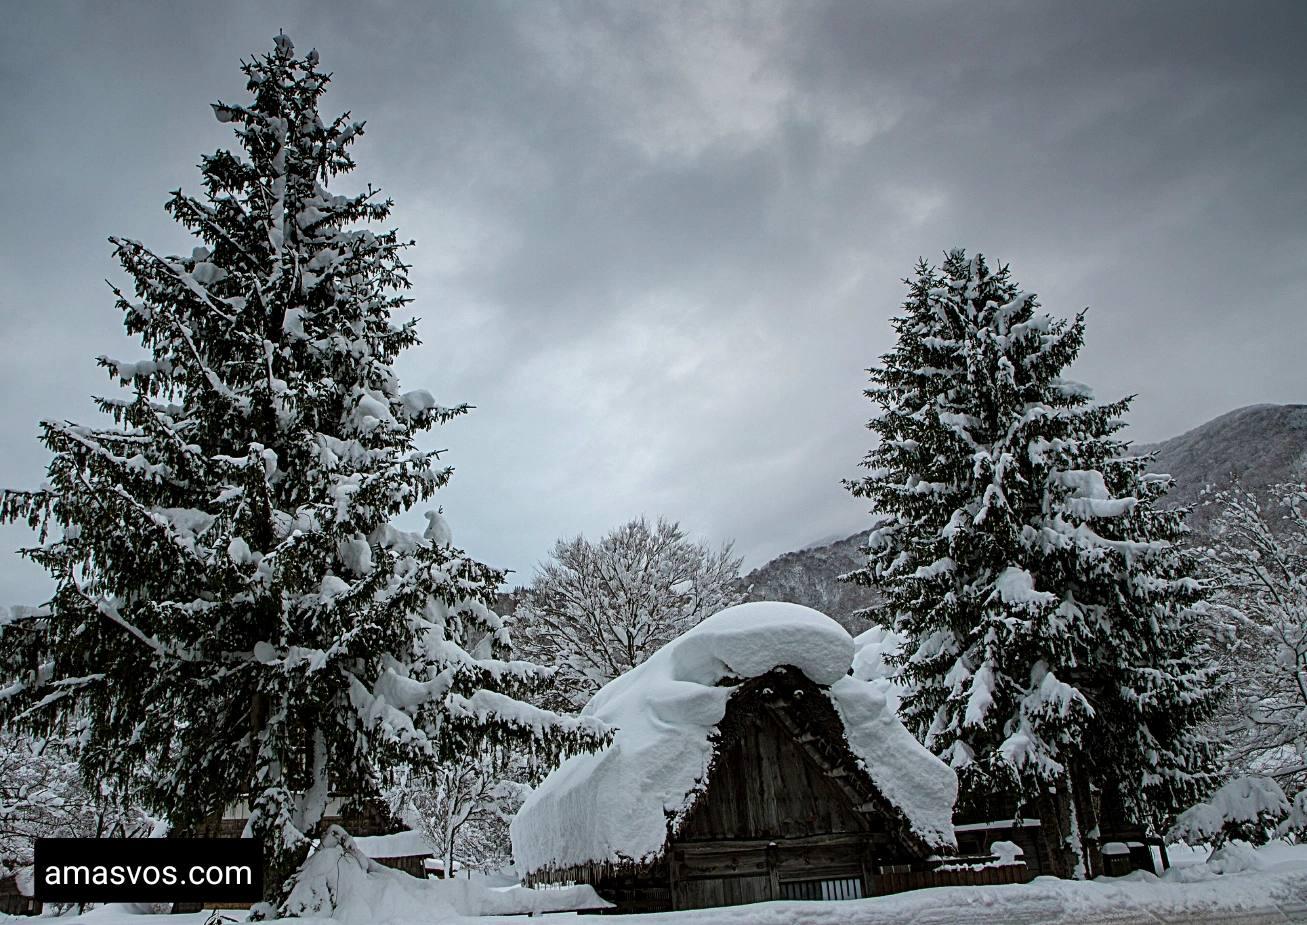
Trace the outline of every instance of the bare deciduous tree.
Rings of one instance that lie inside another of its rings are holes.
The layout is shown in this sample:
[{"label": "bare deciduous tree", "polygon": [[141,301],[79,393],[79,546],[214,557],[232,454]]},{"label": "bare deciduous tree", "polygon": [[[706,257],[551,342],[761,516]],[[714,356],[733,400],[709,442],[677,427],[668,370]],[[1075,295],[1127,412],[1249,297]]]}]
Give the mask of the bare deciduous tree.
[{"label": "bare deciduous tree", "polygon": [[392,792],[392,809],[433,846],[448,876],[453,876],[456,862],[463,867],[488,872],[499,870],[511,864],[511,845],[507,826],[530,788],[519,780],[527,775],[526,762],[520,753],[505,754],[497,759],[487,754],[469,754],[444,763],[433,771],[411,777]]},{"label": "bare deciduous tree", "polygon": [[513,637],[516,648],[532,660],[559,668],[551,705],[582,706],[601,686],[639,664],[660,647],[711,614],[742,599],[737,586],[741,558],[734,556],[729,542],[716,551],[687,539],[678,524],[661,519],[653,526],[642,518],[624,524],[594,544],[582,536],[555,544],[551,560],[542,566],[514,620]]},{"label": "bare deciduous tree", "polygon": [[0,734],[0,874],[31,864],[34,839],[44,837],[138,837],[150,833],[156,822],[138,809],[126,805],[107,789],[91,790],[81,779],[74,754],[67,744],[57,740],[40,740],[27,735],[7,730]]},{"label": "bare deciduous tree", "polygon": [[1273,777],[1289,794],[1307,787],[1307,484],[1283,483],[1272,487],[1266,502],[1241,485],[1218,493],[1211,500],[1218,510],[1208,557],[1217,591],[1216,605],[1234,630],[1225,654],[1230,663],[1231,691],[1218,721],[1228,746],[1227,759],[1234,770]]}]

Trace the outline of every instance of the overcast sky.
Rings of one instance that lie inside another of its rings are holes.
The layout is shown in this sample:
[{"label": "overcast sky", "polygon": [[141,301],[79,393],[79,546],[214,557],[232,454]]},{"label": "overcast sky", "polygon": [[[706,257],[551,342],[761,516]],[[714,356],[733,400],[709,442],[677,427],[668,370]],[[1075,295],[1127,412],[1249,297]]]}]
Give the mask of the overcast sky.
[{"label": "overcast sky", "polygon": [[[458,543],[524,582],[558,536],[598,535],[633,515],[666,515],[711,544],[733,538],[750,568],[779,553],[864,526],[867,514],[841,487],[868,447],[864,369],[890,346],[890,324],[914,261],[959,245],[1011,264],[1015,278],[1059,316],[1090,306],[1087,346],[1072,374],[1106,398],[1137,392],[1130,434],[1141,441],[1167,438],[1241,404],[1306,401],[1304,279],[1307,250],[1307,3],[941,3],[466,2],[249,4],[4,2],[0,47],[3,219],[0,223],[0,486],[37,486],[49,457],[35,438],[40,418],[94,419],[88,396],[112,391],[92,358],[143,355],[124,335],[103,279],[122,280],[105,237],[128,235],[169,253],[190,249],[160,208],[171,188],[197,189],[199,155],[234,142],[207,104],[244,99],[239,58],[269,49],[279,27],[336,74],[325,108],[368,120],[342,191],[375,182],[396,199],[395,225],[419,244],[410,254],[423,342],[399,364],[403,383],[478,409],[424,443],[446,448],[457,475],[441,497]],[[42,572],[7,552],[31,537],[14,527],[0,529],[0,604],[43,601],[48,587]]]}]

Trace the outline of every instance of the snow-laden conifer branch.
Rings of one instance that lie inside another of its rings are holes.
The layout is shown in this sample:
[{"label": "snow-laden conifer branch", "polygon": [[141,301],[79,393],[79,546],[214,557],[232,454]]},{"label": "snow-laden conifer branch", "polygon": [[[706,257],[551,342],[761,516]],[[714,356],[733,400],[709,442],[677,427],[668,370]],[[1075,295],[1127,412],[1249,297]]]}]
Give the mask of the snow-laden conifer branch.
[{"label": "snow-laden conifer branch", "polygon": [[83,773],[115,783],[183,834],[205,831],[217,810],[240,801],[252,807],[247,831],[265,842],[274,892],[305,851],[332,790],[360,799],[376,795],[398,767],[430,770],[468,748],[516,746],[544,761],[603,741],[601,728],[518,703],[547,675],[509,657],[508,633],[491,606],[504,574],[465,555],[436,511],[425,534],[396,529],[392,519],[433,496],[451,477],[436,452],[417,448],[416,435],[470,409],[464,404],[442,405],[426,390],[402,391],[391,364],[418,339],[413,322],[392,319],[407,303],[408,269],[397,232],[356,226],[386,219],[393,204],[372,187],[342,195],[327,187],[354,167],[349,149],[364,127],[348,116],[323,121],[317,107],[329,79],[282,34],[271,53],[244,62],[249,100],[215,105],[213,114],[234,127],[237,147],[202,158],[202,190],[194,197],[175,191],[166,211],[198,239],[187,257],[162,257],[129,238],[110,239],[131,285],[111,287],[126,329],[149,353],[140,361],[98,361],[131,397],[98,400],[110,423],[97,427],[46,421],[41,438],[52,454],[45,488],[0,495],[0,520],[27,522],[40,531],[41,545],[27,551],[57,582],[47,618],[0,626],[0,722],[46,731],[77,726]]}]

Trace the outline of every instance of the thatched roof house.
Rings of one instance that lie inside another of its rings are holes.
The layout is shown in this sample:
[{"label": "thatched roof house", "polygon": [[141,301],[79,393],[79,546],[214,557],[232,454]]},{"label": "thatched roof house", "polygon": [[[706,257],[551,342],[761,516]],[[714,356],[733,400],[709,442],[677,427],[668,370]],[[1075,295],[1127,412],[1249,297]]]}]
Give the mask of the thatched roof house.
[{"label": "thatched roof house", "polygon": [[855,642],[841,626],[816,611],[793,604],[757,603],[730,608],[706,620],[600,691],[584,712],[617,729],[611,745],[599,752],[571,758],[550,775],[528,799],[512,824],[515,863],[529,883],[572,881],[589,883],[622,911],[694,908],[781,898],[840,898],[875,894],[880,874],[927,866],[930,856],[954,850],[951,819],[957,786],[953,772],[923,748],[899,722],[889,684],[851,676]]}]

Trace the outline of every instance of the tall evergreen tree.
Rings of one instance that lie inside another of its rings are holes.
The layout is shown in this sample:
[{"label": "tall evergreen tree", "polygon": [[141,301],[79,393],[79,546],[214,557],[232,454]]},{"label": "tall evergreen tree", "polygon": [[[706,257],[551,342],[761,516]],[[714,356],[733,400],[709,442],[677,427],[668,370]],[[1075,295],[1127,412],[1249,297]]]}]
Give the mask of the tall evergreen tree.
[{"label": "tall evergreen tree", "polygon": [[364,128],[346,114],[325,122],[317,108],[328,83],[315,50],[297,58],[289,37],[277,35],[273,50],[242,65],[252,100],[213,106],[218,120],[233,125],[240,148],[203,157],[203,195],[174,192],[164,208],[199,241],[190,256],[161,256],[134,240],[111,238],[134,293],[114,289],[126,328],[150,353],[143,362],[99,361],[128,394],[97,401],[114,422],[97,427],[45,421],[41,438],[53,454],[45,488],[4,492],[0,516],[38,528],[42,544],[24,552],[48,570],[57,584],[44,633],[11,622],[0,638],[9,684],[0,703],[0,718],[42,731],[80,721],[83,774],[120,781],[180,832],[198,831],[230,803],[248,799],[252,812],[245,833],[265,843],[271,896],[307,849],[332,791],[359,797],[378,794],[392,768],[429,768],[479,742],[527,745],[542,759],[595,742],[594,725],[538,710],[520,701],[546,673],[523,662],[507,662],[507,632],[490,606],[503,575],[454,547],[441,514],[432,511],[425,534],[397,530],[390,521],[445,486],[452,471],[415,445],[415,435],[468,410],[439,405],[427,391],[401,392],[391,362],[418,341],[414,323],[391,320],[408,303],[404,243],[395,233],[362,227],[387,220],[392,205],[373,189],[340,195],[327,185],[355,167],[349,150]]},{"label": "tall evergreen tree", "polygon": [[871,372],[867,396],[878,409],[868,426],[880,439],[863,463],[869,474],[848,488],[872,502],[877,518],[867,545],[868,564],[849,578],[885,589],[896,628],[907,639],[897,665],[909,688],[902,707],[908,725],[959,773],[965,808],[1010,803],[1039,812],[1054,868],[1065,876],[1097,873],[1095,841],[1100,816],[1122,814],[1148,825],[1189,804],[1208,780],[1212,751],[1194,729],[1215,708],[1212,669],[1204,666],[1190,607],[1201,594],[1192,559],[1176,544],[1184,533],[1183,512],[1158,509],[1170,480],[1144,473],[1148,458],[1132,456],[1117,435],[1131,399],[1096,404],[1086,388],[1061,377],[1084,343],[1084,314],[1067,323],[1040,312],[1034,295],[1019,291],[1005,266],[992,273],[982,258],[953,250],[938,269],[920,262],[895,327],[898,343]]}]

